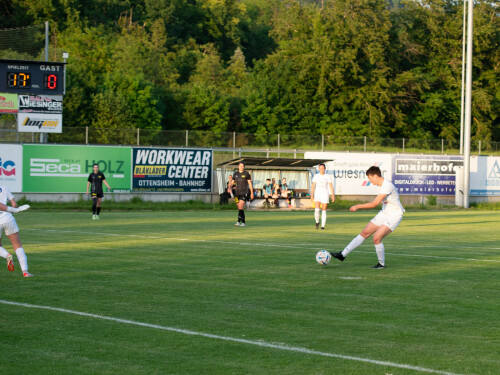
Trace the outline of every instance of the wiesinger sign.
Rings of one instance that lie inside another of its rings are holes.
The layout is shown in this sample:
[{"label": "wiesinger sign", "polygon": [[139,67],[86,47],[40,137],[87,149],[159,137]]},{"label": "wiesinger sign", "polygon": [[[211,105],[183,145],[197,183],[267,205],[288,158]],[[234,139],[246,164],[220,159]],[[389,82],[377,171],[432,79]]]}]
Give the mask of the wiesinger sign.
[{"label": "wiesinger sign", "polygon": [[98,163],[100,169],[105,175],[107,181],[115,192],[128,192],[131,188],[131,147],[70,146],[44,145],[24,145],[23,150],[23,192],[85,192],[88,176],[92,171],[93,163]]}]

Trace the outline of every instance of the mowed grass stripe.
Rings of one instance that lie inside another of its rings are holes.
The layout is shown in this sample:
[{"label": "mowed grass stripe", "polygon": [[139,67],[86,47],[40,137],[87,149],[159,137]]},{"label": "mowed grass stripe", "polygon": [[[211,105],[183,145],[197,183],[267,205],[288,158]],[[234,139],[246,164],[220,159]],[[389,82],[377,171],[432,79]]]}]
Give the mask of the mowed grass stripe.
[{"label": "mowed grass stripe", "polygon": [[444,375],[460,375],[460,374],[432,369],[423,367],[376,360],[366,358],[318,351],[305,348],[269,343],[262,341],[257,341],[217,335],[177,328],[158,325],[99,315],[60,308],[22,303],[12,301],[0,300],[1,304],[54,311],[69,314],[126,324],[178,333],[186,335],[198,336],[206,338],[234,342],[242,344],[259,346],[264,348],[287,351],[324,357],[328,357],[367,363],[372,364],[409,370],[426,373],[430,373]]},{"label": "mowed grass stripe", "polygon": [[[242,241],[215,240],[190,238],[180,238],[165,236],[157,236],[130,234],[118,233],[69,230],[41,229],[26,229],[28,230],[48,232],[63,233],[81,234],[86,236],[91,235],[107,236],[124,237],[128,237],[141,239],[179,241],[202,242],[218,243],[222,244],[259,247],[267,247],[282,248],[299,249],[318,250],[325,249],[325,247],[319,246],[314,246],[303,244],[297,244],[289,245],[281,243],[244,242]],[[390,252],[386,251],[386,255],[406,257],[431,258],[442,259],[459,260],[485,262],[496,262],[500,263],[500,260],[490,259],[483,259],[459,257],[416,254],[410,254]],[[431,245],[425,246],[405,245],[406,248],[441,248],[458,250],[461,249],[474,249],[474,247],[461,247],[459,248],[447,246],[437,246]],[[372,254],[374,253],[357,249],[356,253],[368,253]],[[483,250],[488,249],[484,247],[477,247]],[[492,251],[500,248],[491,248]]]}]

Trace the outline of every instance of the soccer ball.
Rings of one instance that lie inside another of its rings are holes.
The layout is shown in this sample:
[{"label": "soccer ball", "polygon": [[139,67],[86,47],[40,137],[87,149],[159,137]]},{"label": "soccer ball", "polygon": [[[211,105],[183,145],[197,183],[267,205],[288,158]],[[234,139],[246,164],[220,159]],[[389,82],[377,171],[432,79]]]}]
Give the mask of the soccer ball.
[{"label": "soccer ball", "polygon": [[320,265],[325,265],[329,263],[331,259],[331,255],[328,251],[324,250],[320,250],[316,255],[316,259],[317,263],[322,264]]}]

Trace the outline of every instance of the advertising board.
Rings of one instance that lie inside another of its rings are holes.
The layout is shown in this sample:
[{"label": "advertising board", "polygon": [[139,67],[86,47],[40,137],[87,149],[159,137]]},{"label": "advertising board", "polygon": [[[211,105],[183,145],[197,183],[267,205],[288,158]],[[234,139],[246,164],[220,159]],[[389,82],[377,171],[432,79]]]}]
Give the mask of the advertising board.
[{"label": "advertising board", "polygon": [[0,185],[4,185],[12,192],[22,192],[22,172],[23,170],[22,145],[2,145],[0,148]]},{"label": "advertising board", "polygon": [[18,111],[18,95],[16,94],[0,93],[0,113],[17,113]]},{"label": "advertising board", "polygon": [[133,191],[141,192],[211,192],[212,188],[212,172],[213,152],[210,150],[205,150],[166,148],[133,148],[132,156],[133,164]]},{"label": "advertising board", "polygon": [[62,95],[19,95],[19,112],[28,113],[53,113],[62,114],[63,106],[63,99]]},{"label": "advertising board", "polygon": [[19,112],[17,116],[18,132],[48,133],[62,133],[62,114],[52,113],[23,113]]},{"label": "advertising board", "polygon": [[458,169],[463,166],[463,158],[458,156],[446,156],[442,155],[438,156],[426,155],[394,155],[394,161],[392,182],[396,187],[400,195],[438,195],[455,196],[455,176]]},{"label": "advertising board", "polygon": [[378,166],[381,170],[383,176],[391,178],[392,172],[392,155],[388,154],[356,153],[336,152],[306,152],[304,158],[309,159],[331,159],[331,162],[326,163],[327,168],[326,173],[331,175],[334,182],[335,195],[378,195],[378,188],[370,183],[366,177],[366,170],[372,166]]},{"label": "advertising board", "polygon": [[86,192],[87,179],[92,170],[93,164],[98,162],[100,171],[104,173],[106,180],[115,192],[128,192],[131,188],[131,147],[125,147],[42,145],[23,145],[23,192]]},{"label": "advertising board", "polygon": [[484,156],[471,156],[470,185],[470,196],[500,196],[500,157]]}]

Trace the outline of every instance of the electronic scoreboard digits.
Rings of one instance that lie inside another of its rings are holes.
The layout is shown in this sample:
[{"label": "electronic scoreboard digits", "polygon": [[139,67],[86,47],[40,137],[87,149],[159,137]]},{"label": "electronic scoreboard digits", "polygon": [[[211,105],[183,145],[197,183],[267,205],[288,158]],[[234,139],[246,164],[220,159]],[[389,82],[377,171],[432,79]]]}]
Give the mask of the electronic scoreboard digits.
[{"label": "electronic scoreboard digits", "polygon": [[64,94],[65,87],[64,76],[65,63],[59,62],[44,62],[36,61],[14,60],[0,59],[0,92],[22,94],[55,95],[60,95]]}]

